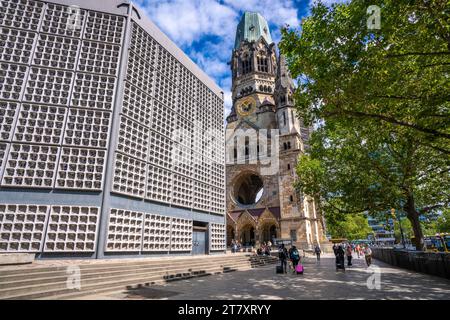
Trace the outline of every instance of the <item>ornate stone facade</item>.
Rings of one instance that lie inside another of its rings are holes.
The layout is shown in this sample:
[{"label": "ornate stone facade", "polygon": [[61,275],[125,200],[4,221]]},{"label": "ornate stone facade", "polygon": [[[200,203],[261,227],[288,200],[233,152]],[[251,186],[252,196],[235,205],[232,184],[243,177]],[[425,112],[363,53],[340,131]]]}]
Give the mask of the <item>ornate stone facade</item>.
[{"label": "ornate stone facade", "polygon": [[233,107],[227,118],[226,171],[227,232],[228,244],[235,238],[245,245],[255,245],[276,239],[292,239],[297,246],[309,250],[314,244],[325,242],[323,217],[316,208],[314,198],[296,192],[294,185],[297,178],[295,171],[296,163],[299,155],[307,150],[310,128],[304,126],[302,120],[296,117],[293,98],[295,88],[283,56],[277,56],[275,45],[272,41],[267,23],[263,17],[257,13],[245,12],[237,28],[236,39],[231,61]]}]

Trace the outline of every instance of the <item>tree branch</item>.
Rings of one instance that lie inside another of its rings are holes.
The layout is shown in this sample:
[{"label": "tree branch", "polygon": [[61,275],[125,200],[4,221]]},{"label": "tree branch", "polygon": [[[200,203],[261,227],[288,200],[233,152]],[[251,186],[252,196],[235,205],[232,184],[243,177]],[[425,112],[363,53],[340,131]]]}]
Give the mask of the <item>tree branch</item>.
[{"label": "tree branch", "polygon": [[419,56],[428,56],[433,55],[431,56],[440,55],[450,55],[450,51],[445,51],[441,52],[412,52],[400,54],[389,54],[384,57],[389,58],[394,58],[408,56],[416,55]]},{"label": "tree branch", "polygon": [[345,115],[360,118],[369,118],[381,120],[390,123],[397,125],[404,126],[414,129],[421,132],[434,135],[434,136],[443,138],[450,139],[450,134],[445,133],[432,129],[422,127],[418,125],[409,123],[402,121],[396,119],[388,116],[376,114],[371,114],[363,112],[342,109],[338,111],[325,111],[324,114],[326,116],[334,116]]}]

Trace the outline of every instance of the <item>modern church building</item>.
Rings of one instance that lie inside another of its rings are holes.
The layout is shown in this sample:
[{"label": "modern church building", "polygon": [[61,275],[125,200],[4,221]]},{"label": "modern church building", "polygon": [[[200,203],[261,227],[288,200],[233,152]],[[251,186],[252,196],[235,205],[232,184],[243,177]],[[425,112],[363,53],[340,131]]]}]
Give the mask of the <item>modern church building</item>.
[{"label": "modern church building", "polygon": [[28,252],[36,254],[36,258],[82,257],[94,258],[146,256],[174,254],[204,254],[225,252],[225,161],[223,120],[223,94],[220,88],[202,71],[144,15],[144,11],[123,0],[55,0],[51,2],[27,0],[2,0],[0,10],[0,253]]}]

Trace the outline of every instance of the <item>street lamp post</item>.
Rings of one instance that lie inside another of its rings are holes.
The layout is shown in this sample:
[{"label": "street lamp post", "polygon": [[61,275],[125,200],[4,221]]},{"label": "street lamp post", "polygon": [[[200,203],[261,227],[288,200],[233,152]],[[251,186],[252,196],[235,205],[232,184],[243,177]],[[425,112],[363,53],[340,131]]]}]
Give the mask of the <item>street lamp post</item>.
[{"label": "street lamp post", "polygon": [[393,208],[391,208],[391,213],[392,217],[398,221],[401,234],[401,237],[403,248],[406,249],[405,238],[404,240],[404,235],[401,223],[401,220],[396,218],[395,211],[395,209]]}]

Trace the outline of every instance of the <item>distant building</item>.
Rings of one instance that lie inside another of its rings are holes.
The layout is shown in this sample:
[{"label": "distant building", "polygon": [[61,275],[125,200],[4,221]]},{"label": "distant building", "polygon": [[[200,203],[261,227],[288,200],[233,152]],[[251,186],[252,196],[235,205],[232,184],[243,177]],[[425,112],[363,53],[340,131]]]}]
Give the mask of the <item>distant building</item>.
[{"label": "distant building", "polygon": [[54,0],[50,2],[27,0],[2,0],[0,10],[0,181],[0,252],[34,252],[38,258],[73,257],[93,258],[179,254],[201,254],[225,251],[225,185],[223,95],[221,89],[148,19],[144,15],[144,11],[125,0]]},{"label": "distant building", "polygon": [[395,242],[393,223],[392,219],[388,219],[386,222],[381,222],[377,219],[368,216],[368,223],[374,233],[371,235],[367,239],[377,244],[384,245],[393,245]]}]

